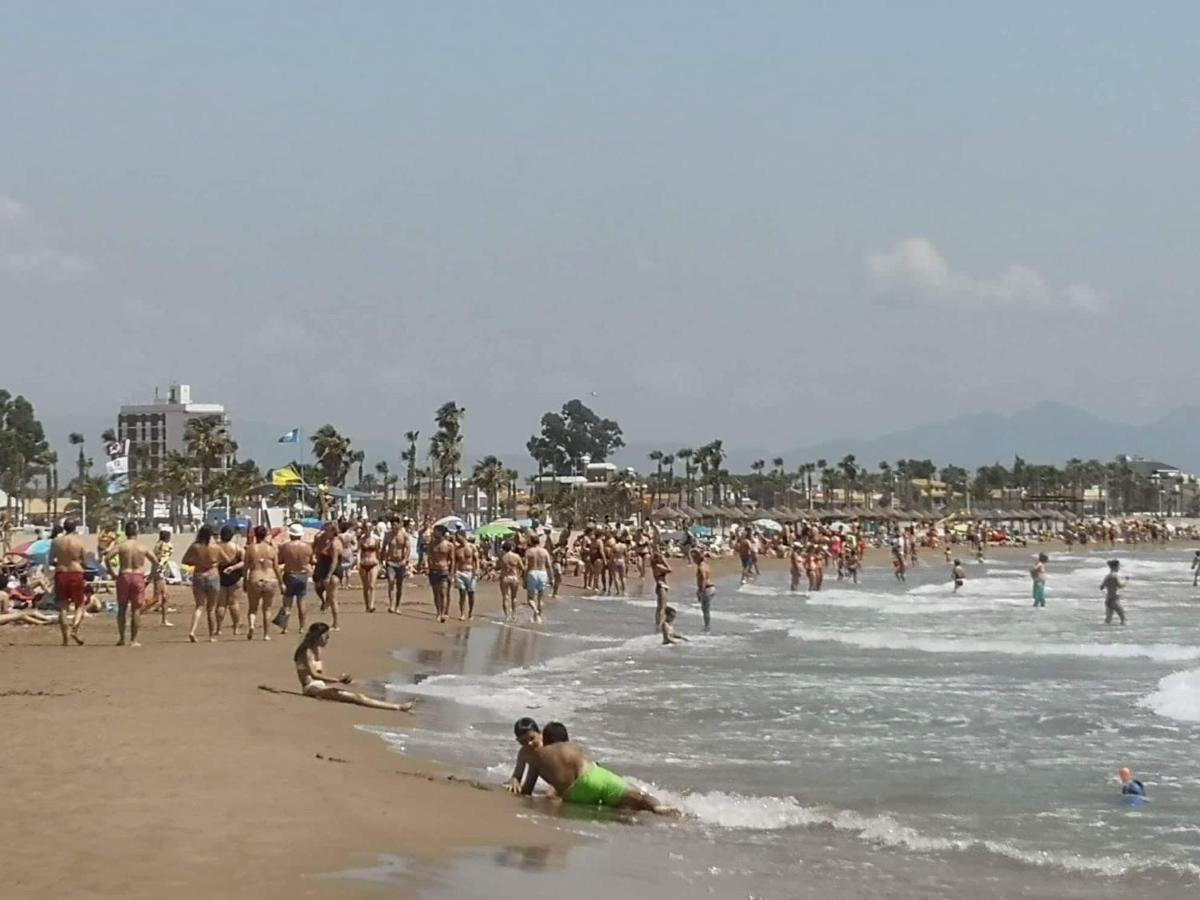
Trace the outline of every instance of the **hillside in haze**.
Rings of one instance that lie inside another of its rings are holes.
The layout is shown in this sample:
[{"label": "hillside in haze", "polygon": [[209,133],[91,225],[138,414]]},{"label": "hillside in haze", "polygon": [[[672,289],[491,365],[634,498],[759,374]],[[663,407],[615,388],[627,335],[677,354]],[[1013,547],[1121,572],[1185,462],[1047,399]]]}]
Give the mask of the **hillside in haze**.
[{"label": "hillside in haze", "polygon": [[[1107,421],[1073,406],[1045,401],[1015,414],[979,413],[938,420],[871,438],[833,439],[791,449],[729,446],[727,466],[731,472],[747,472],[752,461],[782,456],[791,472],[803,462],[824,459],[831,464],[852,453],[859,464],[874,469],[882,459],[893,463],[900,458],[930,458],[939,466],[950,463],[972,467],[998,462],[1009,467],[1017,454],[1029,462],[1060,465],[1072,457],[1108,461],[1123,453],[1162,461],[1192,472],[1200,471],[1200,407],[1181,407],[1149,424],[1138,426]],[[649,472],[654,466],[647,458],[648,451],[675,446],[669,442],[654,445],[634,440],[614,458],[616,462]]]},{"label": "hillside in haze", "polygon": [[852,452],[860,463],[874,468],[879,461],[903,458],[931,458],[938,464],[951,463],[972,467],[998,462],[1010,466],[1016,454],[1033,463],[1060,464],[1073,457],[1109,460],[1122,453],[1160,460],[1188,471],[1200,471],[1200,407],[1181,407],[1146,425],[1138,426],[1106,421],[1078,408],[1046,401],[1009,416],[992,413],[970,414],[932,422],[873,438],[825,441],[785,453],[790,464],[822,458],[832,461]]}]

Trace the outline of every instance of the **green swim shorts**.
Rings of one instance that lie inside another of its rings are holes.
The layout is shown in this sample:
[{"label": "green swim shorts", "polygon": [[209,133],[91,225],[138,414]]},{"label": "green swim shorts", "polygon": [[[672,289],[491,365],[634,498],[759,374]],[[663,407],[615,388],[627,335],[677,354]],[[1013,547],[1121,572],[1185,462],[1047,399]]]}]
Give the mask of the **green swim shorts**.
[{"label": "green swim shorts", "polygon": [[616,774],[594,764],[581,775],[566,793],[563,799],[568,802],[581,805],[614,807],[619,804],[627,788],[625,780]]}]

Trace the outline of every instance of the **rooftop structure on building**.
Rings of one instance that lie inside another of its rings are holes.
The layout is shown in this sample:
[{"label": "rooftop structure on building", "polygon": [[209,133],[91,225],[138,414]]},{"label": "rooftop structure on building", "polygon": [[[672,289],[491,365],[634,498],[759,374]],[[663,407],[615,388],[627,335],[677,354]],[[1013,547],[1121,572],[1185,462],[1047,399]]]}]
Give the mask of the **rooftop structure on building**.
[{"label": "rooftop structure on building", "polygon": [[1124,455],[1118,459],[1125,463],[1135,475],[1148,478],[1155,476],[1162,478],[1174,478],[1184,474],[1178,467],[1155,460],[1147,460],[1141,457]]},{"label": "rooftop structure on building", "polygon": [[128,440],[131,460],[148,459],[155,469],[160,469],[167,454],[173,452],[186,453],[186,431],[189,420],[215,417],[228,429],[229,419],[222,404],[193,402],[191,394],[191,386],[184,384],[169,385],[165,398],[156,387],[154,401],[144,404],[123,405],[119,411],[117,435],[119,440]]}]

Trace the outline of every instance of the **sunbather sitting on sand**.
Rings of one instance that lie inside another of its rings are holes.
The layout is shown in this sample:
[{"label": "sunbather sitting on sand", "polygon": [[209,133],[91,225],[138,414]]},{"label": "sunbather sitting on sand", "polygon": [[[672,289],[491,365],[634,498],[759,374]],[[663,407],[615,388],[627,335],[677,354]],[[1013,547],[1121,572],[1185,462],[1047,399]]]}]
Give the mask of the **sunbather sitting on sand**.
[{"label": "sunbather sitting on sand", "polygon": [[353,680],[349,674],[343,674],[335,678],[325,672],[320,657],[321,649],[329,643],[330,626],[323,622],[311,624],[294,654],[294,662],[303,692],[307,696],[328,700],[351,703],[371,708],[398,711],[409,711],[415,705],[415,701],[400,705],[377,700],[335,685],[348,685]]},{"label": "sunbather sitting on sand", "polygon": [[56,623],[58,620],[57,616],[52,616],[40,613],[35,610],[12,610],[12,599],[6,591],[0,589],[0,626],[12,624],[43,625]]},{"label": "sunbather sitting on sand", "polygon": [[587,806],[603,806],[654,812],[659,815],[680,815],[679,810],[665,805],[650,795],[628,786],[624,779],[589,760],[580,746],[567,740],[565,727],[558,723],[548,724],[545,736],[532,718],[522,718],[515,723],[514,732],[521,747],[508,789],[512,793],[531,794],[539,777],[548,783],[565,802]]}]

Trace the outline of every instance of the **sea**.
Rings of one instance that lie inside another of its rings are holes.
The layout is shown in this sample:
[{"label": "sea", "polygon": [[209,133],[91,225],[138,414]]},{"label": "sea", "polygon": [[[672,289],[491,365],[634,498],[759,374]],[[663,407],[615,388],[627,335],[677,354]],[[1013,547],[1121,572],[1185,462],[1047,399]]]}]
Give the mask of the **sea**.
[{"label": "sea", "polygon": [[[389,693],[422,698],[421,715],[378,735],[399,751],[448,761],[478,779],[500,785],[509,777],[517,747],[510,726],[520,716],[563,721],[592,758],[687,812],[683,820],[579,810],[514,797],[517,813],[580,835],[579,849],[560,857],[531,848],[498,848],[417,878],[429,896],[499,897],[525,894],[532,874],[543,891],[568,890],[573,896],[742,897],[1184,897],[1200,892],[1200,594],[1192,584],[1191,547],[1051,554],[1045,609],[1031,607],[1030,551],[1010,551],[979,563],[967,558],[965,587],[954,594],[948,565],[930,553],[899,583],[888,568],[866,568],[857,585],[828,576],[820,592],[790,593],[787,570],[778,562],[743,587],[735,576],[719,581],[711,631],[704,634],[685,563],[676,566],[672,596],[687,643],[664,647],[654,629],[653,587],[632,577],[629,597],[566,598],[551,605],[545,625],[488,621],[457,630],[442,651],[397,652]],[[1129,624],[1105,626],[1101,584],[1109,555],[1121,559]],[[1123,803],[1116,772],[1128,765],[1147,787],[1148,801],[1138,808]]]}]

